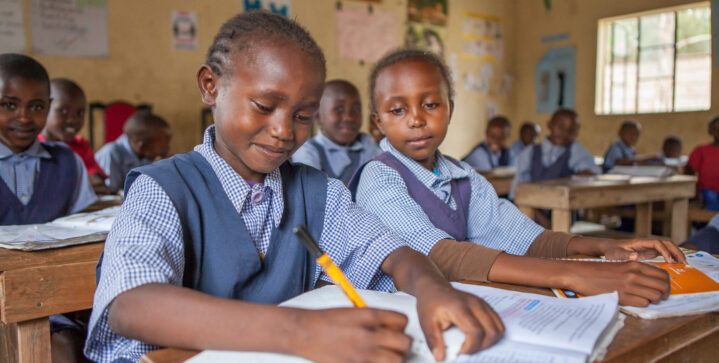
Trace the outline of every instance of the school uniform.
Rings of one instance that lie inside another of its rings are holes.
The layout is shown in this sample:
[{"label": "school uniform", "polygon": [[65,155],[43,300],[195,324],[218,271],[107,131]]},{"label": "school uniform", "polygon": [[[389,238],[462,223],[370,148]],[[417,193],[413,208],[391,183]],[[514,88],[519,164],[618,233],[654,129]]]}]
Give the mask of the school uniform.
[{"label": "school uniform", "polygon": [[711,143],[698,146],[691,152],[687,165],[696,172],[698,178],[697,185],[697,189],[701,195],[707,209],[714,210],[719,210],[719,146],[715,146]]},{"label": "school uniform", "polygon": [[130,145],[128,135],[122,134],[119,138],[112,142],[106,144],[95,153],[95,159],[107,176],[106,183],[112,193],[116,193],[123,188],[126,176],[131,169],[146,165],[151,164],[152,160],[145,158],[139,158],[132,149]]},{"label": "school uniform", "polygon": [[90,183],[82,160],[65,145],[60,143],[44,142],[36,140],[28,149],[20,153],[15,153],[0,142],[0,176],[2,180],[0,184],[0,225],[43,223],[81,210],[98,200]]},{"label": "school uniform", "polygon": [[519,140],[515,141],[509,148],[511,155],[514,155],[515,159],[514,161],[516,162],[516,157],[527,147],[532,145],[534,144],[526,145],[524,144],[520,138]]},{"label": "school uniform", "polygon": [[298,149],[292,157],[292,163],[301,163],[323,171],[329,176],[342,181],[347,184],[358,167],[366,162],[381,152],[370,135],[364,133],[360,133],[354,142],[346,146],[338,145],[328,138],[320,131],[318,134],[309,140]]},{"label": "school uniform", "polygon": [[523,214],[511,203],[504,199],[498,198],[491,184],[466,163],[456,161],[436,152],[435,172],[428,170],[415,161],[402,154],[385,139],[379,144],[385,152],[366,164],[357,175],[350,185],[350,189],[356,189],[356,198],[358,205],[377,215],[389,228],[397,232],[414,249],[427,255],[440,240],[447,239],[472,242],[483,246],[517,255],[524,255],[532,243],[545,230]]},{"label": "school uniform", "polygon": [[699,250],[715,254],[719,253],[719,215],[715,215],[705,227],[698,231],[685,242],[692,244],[698,248]]},{"label": "school uniform", "polygon": [[517,184],[552,179],[563,178],[582,171],[588,170],[595,174],[600,174],[601,172],[598,166],[594,163],[594,159],[592,155],[586,148],[576,141],[566,147],[553,144],[547,137],[541,143],[527,148],[517,157],[517,171],[511,187],[510,198],[514,199],[514,192]]},{"label": "school uniform", "polygon": [[342,269],[356,287],[394,291],[392,279],[378,269],[388,255],[405,244],[396,234],[386,229],[376,217],[352,203],[350,194],[341,182],[311,168],[286,163],[266,176],[264,183],[251,186],[234,171],[214,150],[215,130],[212,125],[205,133],[204,142],[189,153],[176,156],[133,171],[128,177],[126,199],[107,239],[84,353],[93,361],[137,360],[145,353],[158,347],[116,335],[108,325],[107,305],[122,292],[149,283],[163,283],[189,287],[215,296],[275,304],[312,288],[319,279],[330,281],[291,232],[296,225],[305,224],[320,246]]},{"label": "school uniform", "polygon": [[606,152],[604,157],[603,172],[607,172],[613,168],[617,159],[634,158],[635,154],[636,154],[635,149],[633,146],[626,145],[622,140],[618,140],[609,147]]},{"label": "school uniform", "polygon": [[[76,135],[72,141],[66,142],[62,142],[65,144],[76,154],[80,157],[84,164],[87,172],[90,175],[98,172],[103,178],[107,178],[107,176],[94,158],[94,154],[91,146],[87,140],[80,135]],[[41,141],[46,141],[42,134],[39,134],[37,138]]]},{"label": "school uniform", "polygon": [[514,157],[509,148],[502,149],[496,152],[492,152],[485,140],[479,144],[466,156],[461,160],[476,168],[483,170],[490,170],[499,167],[505,167],[514,165]]}]

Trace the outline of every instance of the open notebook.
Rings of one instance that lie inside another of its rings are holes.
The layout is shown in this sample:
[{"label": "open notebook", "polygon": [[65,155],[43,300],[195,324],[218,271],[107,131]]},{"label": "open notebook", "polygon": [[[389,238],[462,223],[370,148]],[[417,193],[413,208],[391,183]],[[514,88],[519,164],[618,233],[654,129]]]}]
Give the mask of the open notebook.
[{"label": "open notebook", "polygon": [[93,242],[104,241],[120,209],[119,205],[90,213],[77,213],[42,224],[14,225],[0,226],[0,247],[9,249],[32,250],[40,250]]},{"label": "open notebook", "polygon": [[[482,297],[499,313],[506,327],[505,336],[498,344],[474,355],[457,356],[465,335],[455,327],[444,332],[448,361],[467,362],[512,362],[517,361],[538,362],[556,361],[561,362],[585,362],[601,359],[613,338],[623,325],[624,316],[618,313],[617,293],[599,295],[582,299],[569,300],[534,294],[516,292],[482,286],[453,283],[456,288]],[[400,292],[392,294],[366,290],[358,290],[369,306],[397,311],[407,315],[409,322],[405,332],[414,339],[408,362],[434,362],[421,330],[416,311],[416,301],[414,297]],[[298,357],[269,353],[214,351],[205,351],[187,361],[192,363],[213,362],[277,362],[296,363],[309,361]],[[279,305],[311,309],[319,309],[337,307],[350,307],[351,303],[336,286],[326,286],[298,296]]]}]

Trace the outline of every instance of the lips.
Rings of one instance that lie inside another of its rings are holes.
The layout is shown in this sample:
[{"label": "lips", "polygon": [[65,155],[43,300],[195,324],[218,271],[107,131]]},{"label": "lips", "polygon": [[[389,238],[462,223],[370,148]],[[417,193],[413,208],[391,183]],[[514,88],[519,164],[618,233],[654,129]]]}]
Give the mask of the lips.
[{"label": "lips", "polygon": [[423,146],[427,144],[433,138],[430,136],[422,136],[413,138],[407,140],[407,143],[414,146]]},{"label": "lips", "polygon": [[255,144],[254,146],[262,153],[271,159],[285,159],[290,156],[288,155],[292,148],[276,147],[268,145]]},{"label": "lips", "polygon": [[33,127],[10,127],[8,130],[10,134],[12,134],[21,139],[32,138],[36,137],[38,133],[37,128]]}]

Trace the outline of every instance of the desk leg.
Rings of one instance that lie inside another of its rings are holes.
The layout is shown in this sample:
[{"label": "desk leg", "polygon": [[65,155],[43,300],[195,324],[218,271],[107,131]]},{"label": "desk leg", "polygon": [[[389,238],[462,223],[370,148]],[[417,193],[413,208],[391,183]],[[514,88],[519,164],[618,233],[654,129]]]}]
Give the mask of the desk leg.
[{"label": "desk leg", "polygon": [[3,335],[4,341],[2,345],[9,363],[16,363],[35,362],[42,363],[51,361],[51,341],[49,323],[49,318],[41,318],[33,320],[8,324],[2,324]]},{"label": "desk leg", "polygon": [[673,242],[678,244],[684,242],[688,236],[688,199],[678,199],[673,201],[671,208],[671,239]]},{"label": "desk leg", "polygon": [[666,200],[664,202],[663,215],[663,219],[662,236],[669,238],[671,236],[672,224],[671,212],[674,204],[674,200]]},{"label": "desk leg", "polygon": [[652,202],[642,203],[636,204],[635,234],[638,237],[646,237],[651,234],[652,216]]},{"label": "desk leg", "polygon": [[570,231],[572,219],[572,211],[567,209],[552,209],[551,215],[552,231],[565,232],[569,233]]}]

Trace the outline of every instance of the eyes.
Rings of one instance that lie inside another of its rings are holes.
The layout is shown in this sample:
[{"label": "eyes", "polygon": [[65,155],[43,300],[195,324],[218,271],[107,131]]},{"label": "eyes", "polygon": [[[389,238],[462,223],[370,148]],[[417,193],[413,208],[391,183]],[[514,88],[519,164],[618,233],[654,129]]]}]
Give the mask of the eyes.
[{"label": "eyes", "polygon": [[[263,115],[271,115],[275,110],[276,108],[273,104],[272,106],[264,104],[258,101],[251,101],[251,102],[255,109],[255,111]],[[303,124],[310,124],[312,121],[312,112],[308,109],[296,111],[294,115],[294,119]]]},{"label": "eyes", "polygon": [[[6,101],[2,101],[4,102],[0,102],[0,108],[7,111],[13,111],[17,110],[18,106],[18,104],[14,102]],[[28,104],[28,109],[33,112],[41,112],[45,110],[45,105],[40,103],[33,103],[29,105]]]},{"label": "eyes", "polygon": [[[57,111],[63,116],[67,116],[70,114],[70,110],[68,108],[64,107],[61,108]],[[83,108],[82,110],[78,110],[75,115],[78,118],[84,118],[84,114],[85,112]]]},{"label": "eyes", "polygon": [[[404,106],[391,107],[387,112],[394,116],[401,116],[405,115],[408,111],[409,107],[402,105]],[[438,102],[425,102],[421,104],[422,109],[426,111],[431,111],[439,108],[441,104]]]}]

